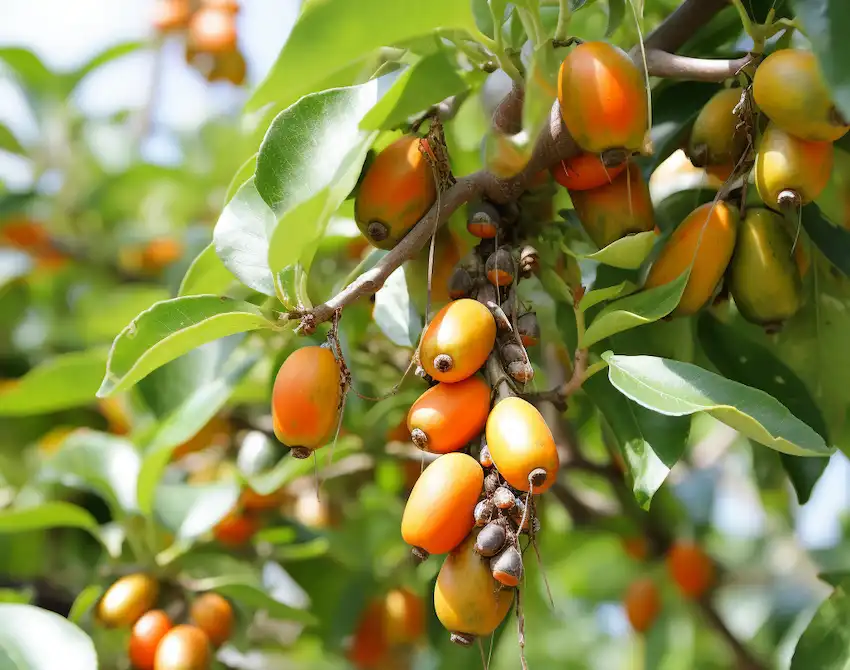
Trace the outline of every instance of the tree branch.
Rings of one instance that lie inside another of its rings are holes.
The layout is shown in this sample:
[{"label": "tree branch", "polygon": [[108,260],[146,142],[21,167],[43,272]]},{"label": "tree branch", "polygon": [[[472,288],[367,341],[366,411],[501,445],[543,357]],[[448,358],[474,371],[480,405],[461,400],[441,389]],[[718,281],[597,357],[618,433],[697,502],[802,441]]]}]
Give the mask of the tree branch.
[{"label": "tree branch", "polygon": [[645,49],[658,49],[670,52],[678,51],[696,31],[722,9],[729,5],[729,0],[686,0],[654,30],[644,39]]},{"label": "tree branch", "polygon": [[720,82],[736,75],[754,60],[750,54],[738,59],[711,59],[693,58],[666,52],[659,49],[648,49],[646,53],[647,68],[651,75],[668,78],[712,82]]}]

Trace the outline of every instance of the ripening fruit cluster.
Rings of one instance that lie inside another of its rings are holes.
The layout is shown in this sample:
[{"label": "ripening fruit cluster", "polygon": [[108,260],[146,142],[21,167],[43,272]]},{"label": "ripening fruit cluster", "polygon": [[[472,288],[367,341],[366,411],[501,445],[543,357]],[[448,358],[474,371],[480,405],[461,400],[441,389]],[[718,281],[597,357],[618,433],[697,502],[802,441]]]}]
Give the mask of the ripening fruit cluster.
[{"label": "ripening fruit cluster", "polygon": [[164,609],[154,609],[160,594],[159,583],[150,575],[136,573],[117,579],[104,594],[97,605],[97,620],[108,628],[129,628],[128,656],[131,666],[137,670],[207,670],[212,666],[213,650],[231,638],[234,624],[234,612],[229,602],[217,593],[209,592],[197,596],[190,604],[188,622],[175,624]]},{"label": "ripening fruit cluster", "polygon": [[237,45],[237,34],[236,17],[240,8],[237,0],[202,0],[198,3],[191,0],[157,0],[154,11],[153,25],[157,32],[162,34],[177,33],[186,33],[186,61],[201,71],[208,81],[228,81],[235,85],[240,85],[244,82],[246,71],[246,62]]},{"label": "ripening fruit cluster", "polygon": [[[686,541],[676,541],[667,552],[665,563],[667,574],[680,594],[688,600],[699,600],[709,593],[715,583],[715,567],[711,558],[696,544]],[[656,621],[662,609],[662,597],[657,582],[651,577],[643,575],[630,584],[623,597],[623,604],[628,620],[635,631],[641,633],[648,631]],[[629,538],[625,544],[626,551],[634,560],[642,561],[647,558],[645,538]],[[641,545],[641,551],[635,552],[637,545]]]}]

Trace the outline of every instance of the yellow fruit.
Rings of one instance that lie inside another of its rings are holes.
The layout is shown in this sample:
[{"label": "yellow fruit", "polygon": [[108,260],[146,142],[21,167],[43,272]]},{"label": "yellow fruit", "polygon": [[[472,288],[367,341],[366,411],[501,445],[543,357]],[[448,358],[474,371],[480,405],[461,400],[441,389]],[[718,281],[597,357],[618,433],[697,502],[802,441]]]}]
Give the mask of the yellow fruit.
[{"label": "yellow fruit", "polygon": [[432,320],[422,338],[419,355],[421,364],[429,375],[439,381],[452,383],[460,381],[469,377],[481,368],[487,359],[495,343],[496,323],[489,309],[475,299],[461,299],[450,303],[443,307]]},{"label": "yellow fruit", "polygon": [[695,167],[718,166],[736,165],[747,147],[747,137],[745,129],[741,124],[741,117],[733,111],[740,101],[742,89],[724,89],[715,94],[700,111],[692,127],[688,150],[689,159]]}]

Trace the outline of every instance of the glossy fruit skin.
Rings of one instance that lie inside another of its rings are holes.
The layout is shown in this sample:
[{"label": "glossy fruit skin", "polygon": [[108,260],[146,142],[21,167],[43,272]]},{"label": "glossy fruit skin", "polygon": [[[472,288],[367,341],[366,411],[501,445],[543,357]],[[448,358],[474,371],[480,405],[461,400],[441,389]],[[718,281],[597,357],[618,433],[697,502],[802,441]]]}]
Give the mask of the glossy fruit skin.
[{"label": "glossy fruit skin", "polygon": [[384,600],[386,630],[388,639],[391,644],[413,644],[420,640],[425,634],[425,608],[423,600],[419,595],[404,587],[403,587],[389,591]]},{"label": "glossy fruit skin", "polygon": [[339,366],[331,350],[317,346],[307,346],[296,350],[286,358],[276,377],[273,390],[272,409],[274,432],[280,441],[290,447],[304,447],[311,450],[321,447],[331,436],[337,427],[341,394],[341,376]]},{"label": "glossy fruit skin", "polygon": [[622,163],[613,167],[606,167],[598,154],[583,152],[572,158],[561,162],[551,169],[552,176],[557,183],[571,191],[580,191],[594,189],[610,183],[626,169],[627,162]]},{"label": "glossy fruit skin", "polygon": [[439,457],[425,468],[413,488],[406,504],[401,525],[403,539],[411,546],[421,548],[432,554],[444,554],[457,547],[470,532],[474,524],[473,511],[483,488],[483,470],[475,459],[465,453],[453,452]]},{"label": "glossy fruit skin", "polygon": [[644,78],[627,54],[617,47],[604,42],[590,41],[577,46],[571,50],[561,65],[558,78],[558,97],[564,122],[579,146],[587,152],[598,154],[607,149],[620,148],[637,151],[642,149],[648,126],[647,102]]},{"label": "glossy fruit skin", "polygon": [[161,641],[156,651],[155,658],[154,670],[208,670],[212,662],[212,654],[208,638],[201,629],[193,625],[181,624],[171,629]]},{"label": "glossy fruit skin", "polygon": [[439,572],[434,591],[434,607],[441,623],[448,631],[484,637],[492,633],[505,617],[511,606],[514,595],[513,589],[500,589],[491,574],[488,559],[482,559],[474,550],[475,536],[474,532],[459,546],[447,556]]},{"label": "glossy fruit skin", "polygon": [[628,620],[635,631],[642,633],[650,629],[660,613],[662,603],[658,587],[650,578],[640,578],[629,585],[624,598],[624,605]]},{"label": "glossy fruit skin", "polygon": [[445,454],[462,448],[482,431],[486,421],[490,406],[490,387],[480,376],[475,375],[454,384],[440,383],[426,390],[412,406],[408,414],[407,427],[411,432],[417,429],[424,432],[427,437],[427,444],[423,449],[434,453]]},{"label": "glossy fruit skin", "polygon": [[213,534],[216,540],[222,544],[229,547],[239,547],[247,544],[259,528],[259,522],[252,516],[240,513],[236,511],[232,511],[221,520],[213,529]]},{"label": "glossy fruit skin", "polygon": [[769,124],[760,141],[755,163],[755,181],[759,195],[764,202],[770,207],[776,208],[779,202],[779,193],[785,190],[795,191],[804,205],[818,197],[828,183],[833,165],[833,143],[801,140],[787,133],[775,124]]},{"label": "glossy fruit skin", "polygon": [[[420,347],[420,361],[426,372],[437,381],[453,383],[458,382],[469,377],[481,368],[492,350],[496,335],[496,323],[490,311],[482,303],[472,299],[461,299],[445,305],[434,317],[423,336]],[[448,355],[451,359],[451,368],[444,371],[438,369],[435,365],[435,358]]]},{"label": "glossy fruit skin", "polygon": [[203,631],[207,636],[211,644],[216,648],[229,639],[232,634],[234,622],[234,610],[228,601],[217,593],[209,592],[201,595],[194,600],[190,609],[191,622]]},{"label": "glossy fruit skin", "polygon": [[715,583],[715,569],[713,561],[699,546],[688,542],[677,542],[670,550],[666,559],[667,568],[673,580],[683,595],[689,598],[698,599]]},{"label": "glossy fruit skin", "polygon": [[97,615],[100,622],[109,627],[130,627],[146,612],[152,608],[159,594],[159,585],[153,577],[142,573],[135,573],[123,577],[114,582],[101,599],[98,605]]},{"label": "glossy fruit skin", "polygon": [[[428,211],[436,199],[436,185],[431,167],[419,149],[420,138],[413,135],[405,135],[382,150],[367,169],[355,199],[355,218],[360,229],[373,245],[382,249],[391,249]],[[369,234],[369,226],[374,220],[387,227],[387,236],[381,240]]]},{"label": "glossy fruit skin", "polygon": [[137,670],[153,670],[156,650],[161,640],[172,627],[172,622],[166,613],[162,610],[150,610],[139,618],[133,626],[128,648],[128,656],[133,667]]},{"label": "glossy fruit skin", "polygon": [[714,95],[700,111],[693,124],[687,153],[693,165],[697,167],[716,166],[734,166],[740,159],[747,146],[747,137],[744,127],[739,127],[740,117],[733,112],[741,97],[741,89],[723,89]]},{"label": "glossy fruit skin", "polygon": [[753,93],[756,104],[773,122],[787,132],[805,140],[831,142],[837,140],[850,130],[850,125],[842,123],[836,116],[834,104],[813,52],[795,49],[781,49],[772,53],[759,64],[753,81]]},{"label": "glossy fruit skin", "polygon": [[610,183],[591,190],[570,192],[575,211],[584,229],[592,240],[600,249],[629,234],[649,231],[655,227],[654,213],[648,186],[636,164],[630,163],[627,169]]},{"label": "glossy fruit skin", "polygon": [[742,316],[749,321],[758,324],[781,323],[796,314],[803,302],[803,287],[800,271],[792,251],[793,239],[785,227],[782,217],[767,209],[755,208],[749,210],[740,225],[735,251],[730,265],[729,282],[730,291]]},{"label": "glossy fruit skin", "polygon": [[527,401],[517,397],[508,397],[497,403],[491,411],[486,424],[486,439],[494,465],[511,486],[522,491],[530,491],[529,476],[534,469],[541,468],[546,471],[546,478],[542,485],[534,485],[534,493],[542,493],[552,486],[556,480],[559,466],[559,457],[553,437],[541,413]]},{"label": "glossy fruit skin", "polygon": [[729,263],[735,246],[738,220],[737,209],[721,201],[716,203],[709,202],[697,208],[677,227],[654,263],[646,280],[645,288],[654,288],[674,281],[693,263],[690,276],[680,301],[673,314],[678,316],[691,315],[700,310],[711,298]]}]

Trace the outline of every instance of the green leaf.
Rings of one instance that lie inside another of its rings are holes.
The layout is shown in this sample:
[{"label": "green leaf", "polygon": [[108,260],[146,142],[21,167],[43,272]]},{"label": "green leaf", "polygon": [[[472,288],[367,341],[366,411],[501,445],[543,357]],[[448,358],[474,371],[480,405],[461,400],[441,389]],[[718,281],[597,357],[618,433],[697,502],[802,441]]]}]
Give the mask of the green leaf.
[{"label": "green leaf", "polygon": [[850,665],[850,596],[848,592],[850,580],[845,580],[836,586],[832,594],[820,606],[798,642],[791,660],[791,670],[846,670]]},{"label": "green leaf", "polygon": [[406,347],[412,347],[416,346],[422,326],[421,318],[412,303],[409,295],[404,268],[399,267],[389,276],[383,287],[376,292],[373,316],[375,323],[388,338],[396,345]]},{"label": "green leaf", "polygon": [[178,291],[178,296],[206,294],[223,294],[235,279],[234,275],[226,267],[217,254],[214,243],[211,243],[203,249],[193,261],[185,274]]},{"label": "green leaf", "polygon": [[548,40],[534,50],[527,73],[522,115],[523,130],[530,137],[537,137],[541,129],[548,121],[553,102],[557,95],[557,79],[561,61],[556,54],[552,42]]},{"label": "green leaf", "polygon": [[67,618],[74,623],[78,623],[100,598],[104,590],[99,584],[91,584],[83,589],[77,596],[74,601]]},{"label": "green leaf", "polygon": [[0,604],[0,667],[9,670],[54,670],[61,668],[68,670],[97,670],[98,660],[93,641],[77,626],[58,614],[33,606],[21,604]]},{"label": "green leaf", "polygon": [[[698,336],[703,349],[714,366],[726,377],[742,384],[759,389],[775,398],[791,411],[793,415],[805,422],[829,443],[825,420],[802,380],[775,355],[728,326],[724,325],[706,313],[698,321]],[[796,491],[798,500],[801,505],[807,502],[815,485],[828,464],[829,459],[803,458],[782,454],[782,462]]]},{"label": "green leaf", "polygon": [[233,198],[240,187],[244,185],[247,181],[253,177],[255,173],[258,153],[253,153],[240,167],[234,175],[231,180],[226,191],[224,202],[225,206]]},{"label": "green leaf", "polygon": [[89,490],[103,497],[115,511],[132,512],[137,509],[136,487],[141,461],[139,454],[132,443],[120,437],[85,428],[81,428],[71,433],[62,443],[58,451],[47,460],[41,474],[42,478]]},{"label": "green leaf", "polygon": [[274,298],[274,287],[273,274],[268,265],[269,243],[277,223],[277,218],[272,210],[260,195],[256,187],[254,177],[241,186],[224,208],[215,226],[214,233],[214,244],[216,253],[226,268],[247,287]]},{"label": "green leaf", "polygon": [[587,311],[592,307],[600,303],[630,294],[637,290],[638,286],[626,280],[615,285],[598,289],[592,290],[584,294],[579,303],[578,308],[582,311]]},{"label": "green leaf", "polygon": [[588,254],[577,254],[566,249],[567,253],[575,257],[595,261],[603,264],[622,269],[634,270],[639,268],[650,254],[658,237],[653,231],[628,235],[615,241],[599,251]]},{"label": "green leaf", "polygon": [[0,511],[0,534],[63,527],[83,529],[95,533],[98,527],[97,521],[88,511],[78,506],[66,502],[54,501],[32,507],[24,508],[7,509]]},{"label": "green leaf", "polygon": [[161,406],[161,417],[156,430],[147,443],[138,479],[138,495],[139,509],[146,515],[152,510],[156,488],[175,448],[196,435],[221,409],[231,396],[236,387],[258,361],[258,352],[230,347],[227,338],[207,345],[168,365],[155,372],[143,382],[145,390],[155,397],[167,396],[168,403]]},{"label": "green leaf", "polygon": [[0,248],[0,289],[3,289],[6,285],[15,280],[28,274],[33,269],[33,263],[31,258],[27,253],[10,248]]},{"label": "green leaf", "polygon": [[157,368],[204,343],[229,335],[274,326],[257,307],[249,303],[224,297],[199,295],[181,297],[157,303],[134,319],[117,337],[109,354],[106,375],[98,392],[98,397],[104,397],[131,386]]},{"label": "green leaf", "polygon": [[428,3],[400,3],[393,0],[359,0],[356,4],[346,0],[327,0],[311,3],[304,8],[270,72],[254,93],[247,105],[248,111],[257,109],[270,102],[283,106],[316,89],[318,84],[334,74],[367,57],[373,50],[441,29],[459,28],[474,31],[476,26],[469,2],[458,2],[454,0],[434,0]]},{"label": "green leaf", "polygon": [[273,597],[273,595],[249,578],[237,575],[212,577],[195,580],[191,585],[196,591],[214,591],[229,599],[242,605],[266,611],[272,618],[314,626],[317,622],[315,617],[307,611],[290,606]]},{"label": "green leaf", "polygon": [[[284,456],[273,469],[258,475],[248,478],[248,483],[252,490],[261,495],[267,495],[272,493],[301,477],[309,475],[314,471],[316,466],[312,459],[296,459],[289,456]],[[326,466],[346,458],[358,450],[358,439],[350,437],[339,438],[332,454],[324,450],[315,454],[320,463]]]},{"label": "green leaf", "polygon": [[793,0],[792,4],[811,41],[811,47],[817,56],[823,74],[831,89],[834,102],[845,118],[850,118],[850,47],[846,37],[850,28],[850,7],[842,0]]},{"label": "green leaf", "polygon": [[445,51],[440,50],[423,58],[402,72],[381,99],[363,118],[359,125],[363,130],[391,130],[404,124],[411,116],[427,110],[432,106],[451,96],[459,94],[467,89],[467,85],[457,72],[455,64],[450,61]]},{"label": "green leaf", "polygon": [[154,511],[165,527],[174,532],[178,541],[187,541],[192,540],[208,532],[236,506],[240,493],[240,486],[235,480],[206,485],[172,484],[161,484],[157,487],[154,502]]},{"label": "green leaf", "polygon": [[608,21],[605,36],[610,37],[622,23],[625,13],[625,0],[608,0]]},{"label": "green leaf", "polygon": [[79,68],[69,75],[70,90],[72,89],[87,76],[101,67],[113,61],[128,55],[138,50],[147,44],[147,42],[137,41],[113,45],[107,48],[92,58]]},{"label": "green leaf", "polygon": [[835,225],[826,219],[817,205],[812,203],[802,208],[802,224],[812,241],[835,267],[839,269],[845,276],[850,276],[850,231],[841,225]]},{"label": "green leaf", "polygon": [[0,150],[23,156],[26,155],[26,151],[8,127],[4,124],[0,122]]},{"label": "green leaf", "polygon": [[35,53],[22,47],[6,47],[0,49],[0,58],[11,71],[23,88],[28,98],[39,98],[50,92],[58,92],[59,76],[51,72]]},{"label": "green leaf", "polygon": [[829,456],[833,451],[815,431],[791,414],[786,407],[764,392],[725,378],[691,364],[650,356],[618,356],[608,352],[602,356],[609,364],[609,380],[620,392],[648,409],[671,416],[682,416],[704,411],[751,439],[781,452],[801,456]]},{"label": "green leaf", "polygon": [[690,269],[670,283],[633,294],[606,305],[594,319],[586,330],[584,339],[580,346],[588,347],[616,333],[656,321],[670,314],[677,306],[685,289],[690,273]]},{"label": "green leaf", "polygon": [[60,355],[46,361],[30,371],[7,389],[0,392],[0,416],[23,416],[48,413],[93,403],[106,360],[106,350],[99,349]]}]

